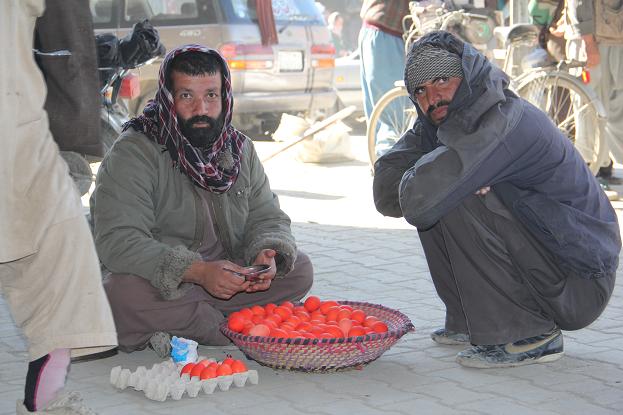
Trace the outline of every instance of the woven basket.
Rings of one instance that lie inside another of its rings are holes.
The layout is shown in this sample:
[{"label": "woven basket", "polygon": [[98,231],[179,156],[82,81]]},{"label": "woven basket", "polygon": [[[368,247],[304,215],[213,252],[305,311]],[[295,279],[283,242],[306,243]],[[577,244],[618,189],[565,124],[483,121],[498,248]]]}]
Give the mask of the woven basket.
[{"label": "woven basket", "polygon": [[362,310],[368,315],[374,316],[385,322],[389,329],[386,333],[344,338],[318,339],[296,338],[282,338],[251,336],[247,336],[231,331],[227,326],[227,321],[221,322],[220,329],[238,347],[250,358],[263,365],[278,369],[285,369],[312,372],[323,372],[340,370],[359,367],[378,358],[405,334],[415,328],[407,316],[398,311],[379,305],[361,302],[339,301],[340,305],[348,305]]}]

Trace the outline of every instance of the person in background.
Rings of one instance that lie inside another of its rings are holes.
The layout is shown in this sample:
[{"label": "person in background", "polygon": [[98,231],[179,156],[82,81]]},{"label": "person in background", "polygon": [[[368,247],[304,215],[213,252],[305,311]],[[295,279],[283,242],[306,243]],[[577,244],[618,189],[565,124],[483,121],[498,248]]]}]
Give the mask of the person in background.
[{"label": "person in background", "polygon": [[345,46],[342,36],[342,32],[344,24],[344,20],[339,12],[332,12],[328,18],[328,28],[331,33],[331,39],[336,51],[336,56],[339,57],[348,55],[348,51]]},{"label": "person in background", "polygon": [[[171,336],[184,337],[205,345],[224,345],[230,342],[218,329],[226,314],[256,304],[299,300],[309,291],[313,280],[313,268],[309,257],[298,250],[290,227],[290,219],[280,208],[278,198],[272,191],[252,141],[231,125],[233,101],[230,73],[226,62],[217,51],[198,45],[186,45],[170,51],[161,65],[159,89],[142,114],[125,125],[123,133],[108,152],[99,168],[91,205],[97,251],[103,264],[111,273],[104,282],[119,334],[119,350],[130,352],[150,347],[161,357],[169,356]],[[270,269],[254,283],[236,274],[246,272],[242,265],[267,264]]]},{"label": "person in background", "polygon": [[467,347],[455,357],[460,365],[477,368],[509,367],[558,360],[564,353],[562,330],[577,330],[591,324],[605,309],[614,288],[621,245],[620,229],[615,211],[578,151],[545,114],[510,90],[508,76],[472,47],[448,32],[438,31],[423,36],[412,45],[404,72],[405,84],[418,113],[417,122],[391,150],[376,161],[373,187],[376,209],[388,216],[403,217],[417,228],[435,288],[446,307],[445,326],[430,334],[435,343]]},{"label": "person in background", "polygon": [[[0,42],[4,55],[0,62],[0,121],[3,127],[0,137],[0,186],[3,196],[0,212],[0,286],[16,324],[22,331],[28,343],[29,362],[26,377],[24,399],[17,402],[16,414],[38,413],[91,414],[77,392],[62,393],[72,358],[107,352],[117,346],[117,336],[110,308],[102,286],[100,267],[78,192],[51,133],[46,109],[46,82],[33,56],[35,20],[44,13],[47,4],[42,0],[5,0],[0,3]],[[92,85],[97,85],[96,61],[81,66],[72,55],[53,54],[54,50],[37,50],[39,58],[52,61],[77,81],[82,77],[92,77]],[[64,17],[69,22],[80,16],[90,16],[87,2],[72,1]],[[74,143],[78,147],[97,147],[97,128],[86,128]],[[89,30],[73,38],[85,48],[95,48],[93,29],[88,23],[82,22]],[[67,117],[63,123],[66,130],[81,125],[78,118]],[[86,113],[99,114],[99,105],[81,109]],[[74,26],[56,21],[57,31]],[[54,15],[57,2],[48,1],[49,12]],[[97,95],[97,87],[89,93]],[[71,38],[76,33],[64,33]]]},{"label": "person in background", "polygon": [[[605,109],[607,119],[602,132],[606,137],[606,143],[609,148],[611,156],[619,163],[623,163],[623,79],[621,75],[623,71],[623,2],[607,0],[566,0],[563,16],[563,28],[565,37],[568,41],[568,58],[586,60],[586,66],[590,71],[591,80],[589,84],[595,91]],[[613,160],[604,160],[598,175],[606,189],[611,184],[621,184],[621,180],[613,176]]]},{"label": "person in background", "polygon": [[[364,0],[361,9],[362,26],[359,36],[359,49],[361,60],[361,81],[363,96],[364,112],[368,121],[369,120],[375,105],[384,94],[394,87],[394,83],[402,78],[405,58],[402,21],[403,17],[409,13],[409,0]],[[379,140],[376,147],[380,152],[384,152],[394,144],[398,138],[397,133],[381,120],[378,134]]]}]

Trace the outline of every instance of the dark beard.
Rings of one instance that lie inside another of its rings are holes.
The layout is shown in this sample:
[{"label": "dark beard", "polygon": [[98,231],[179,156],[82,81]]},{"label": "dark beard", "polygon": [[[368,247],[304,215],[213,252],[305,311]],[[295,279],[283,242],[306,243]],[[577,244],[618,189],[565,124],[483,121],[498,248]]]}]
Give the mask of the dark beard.
[{"label": "dark beard", "polygon": [[[207,116],[196,116],[186,120],[178,116],[178,121],[181,133],[185,136],[194,147],[205,148],[212,145],[220,135],[223,126],[224,120],[222,112],[217,119]],[[194,124],[200,122],[208,123],[209,127],[193,127]]]}]

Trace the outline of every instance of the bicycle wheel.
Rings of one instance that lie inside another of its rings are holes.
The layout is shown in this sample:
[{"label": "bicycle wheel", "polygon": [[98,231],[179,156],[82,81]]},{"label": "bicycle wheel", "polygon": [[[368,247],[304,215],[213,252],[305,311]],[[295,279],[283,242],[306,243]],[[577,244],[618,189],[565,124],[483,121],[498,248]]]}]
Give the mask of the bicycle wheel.
[{"label": "bicycle wheel", "polygon": [[367,131],[369,157],[371,162],[372,169],[377,158],[391,147],[408,129],[412,127],[417,117],[417,113],[415,108],[409,97],[406,87],[402,86],[397,86],[382,96],[375,106],[371,115]]},{"label": "bicycle wheel", "polygon": [[539,70],[529,73],[518,80],[517,91],[519,95],[545,112],[553,121],[565,136],[569,138],[587,163],[591,171],[596,174],[602,162],[608,155],[608,151],[601,133],[603,120],[605,119],[603,106],[592,90],[587,87],[576,78],[566,72],[556,71]]}]

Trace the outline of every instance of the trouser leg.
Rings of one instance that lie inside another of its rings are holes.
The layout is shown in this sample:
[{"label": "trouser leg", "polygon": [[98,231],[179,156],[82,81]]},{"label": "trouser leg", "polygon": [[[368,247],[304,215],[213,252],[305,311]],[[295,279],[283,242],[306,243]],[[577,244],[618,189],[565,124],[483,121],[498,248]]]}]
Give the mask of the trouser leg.
[{"label": "trouser leg", "polygon": [[[607,303],[614,284],[614,276],[597,280],[587,280],[565,275],[560,271],[551,257],[534,237],[517,221],[492,192],[483,197],[471,196],[458,207],[444,217],[436,226],[446,248],[447,258],[444,266],[444,256],[438,252],[430,250],[431,238],[426,237],[422,242],[442,265],[434,264],[431,273],[439,290],[452,286],[453,279],[457,292],[443,295],[453,311],[457,307],[456,296],[458,292],[472,344],[497,344],[510,342],[544,333],[557,325],[564,329],[577,329],[585,326],[598,317]],[[445,269],[451,271],[451,277],[438,275]]]},{"label": "trouser leg", "polygon": [[442,225],[439,223],[427,230],[418,232],[436,291],[446,307],[445,329],[459,333],[468,333],[467,322],[463,310],[460,297],[448,251],[446,247]]},{"label": "trouser leg", "polygon": [[228,300],[217,299],[209,294],[200,286],[195,286],[184,297],[174,300],[164,300],[156,289],[144,278],[132,275],[118,274],[109,276],[104,284],[110,302],[117,327],[120,350],[128,352],[145,348],[152,334],[160,330],[176,336],[192,339],[203,345],[228,345],[230,340],[220,332],[218,326],[224,320],[224,315],[247,306],[272,302],[293,301],[301,299],[310,289],[313,281],[313,269],[309,256],[299,251],[292,271],[284,279],[274,279],[269,291],[253,293],[240,293]]}]

